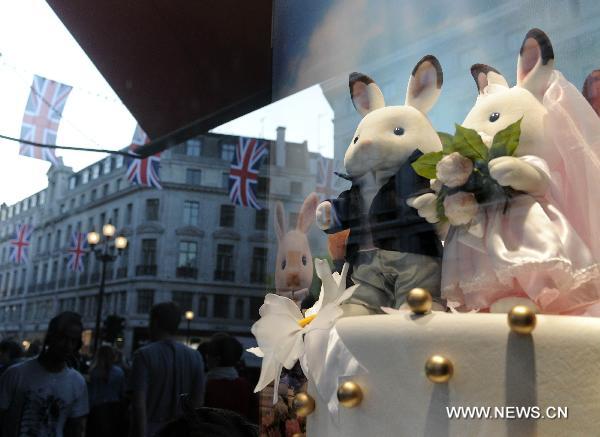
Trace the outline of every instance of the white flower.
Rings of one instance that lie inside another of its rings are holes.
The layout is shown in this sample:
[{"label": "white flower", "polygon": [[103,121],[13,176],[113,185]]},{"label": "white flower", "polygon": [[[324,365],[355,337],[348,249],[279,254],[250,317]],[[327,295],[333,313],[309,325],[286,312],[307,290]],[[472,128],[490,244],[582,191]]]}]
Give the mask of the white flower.
[{"label": "white flower", "polygon": [[454,226],[468,224],[474,218],[478,211],[478,206],[473,193],[461,192],[457,192],[457,193],[447,196],[444,200],[443,204],[446,216],[450,224]]},{"label": "white flower", "polygon": [[289,369],[293,367],[297,360],[301,358],[305,350],[303,336],[311,331],[318,329],[330,329],[334,323],[343,313],[340,304],[349,298],[354,291],[355,287],[345,288],[348,264],[344,265],[341,275],[332,273],[326,260],[315,259],[317,273],[322,281],[322,287],[319,299],[312,308],[308,309],[305,318],[296,305],[291,299],[273,294],[266,294],[264,304],[259,308],[260,319],[253,325],[251,330],[257,341],[259,347],[247,349],[248,351],[262,358],[261,373],[255,391],[256,393],[266,387],[271,381],[275,381],[275,386],[273,404],[277,402],[277,393],[282,367]]},{"label": "white flower", "polygon": [[443,186],[443,183],[438,179],[431,179],[430,182],[430,187],[436,194],[440,192]]},{"label": "white flower", "polygon": [[473,170],[473,164],[471,160],[462,156],[458,152],[454,152],[444,157],[437,163],[436,170],[437,178],[445,185],[451,188],[462,186],[466,183]]}]

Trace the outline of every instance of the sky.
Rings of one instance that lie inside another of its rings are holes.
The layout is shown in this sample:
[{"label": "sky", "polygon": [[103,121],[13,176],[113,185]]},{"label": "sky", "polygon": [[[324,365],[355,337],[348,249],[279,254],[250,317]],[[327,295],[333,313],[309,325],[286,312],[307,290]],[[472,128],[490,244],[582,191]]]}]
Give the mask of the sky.
[{"label": "sky", "polygon": [[[136,124],[135,120],[78,44],[44,0],[1,0],[0,5],[0,134],[19,138],[23,113],[34,74],[73,86],[65,107],[57,138],[57,145],[85,147],[118,150],[130,143]],[[333,153],[333,112],[319,86],[317,85],[218,127],[212,132],[275,139],[277,126],[286,126],[286,139],[295,142],[307,141],[309,149],[331,157]],[[51,165],[47,162],[18,155],[18,143],[0,139],[0,203],[12,204],[46,187],[47,183],[46,173]],[[58,150],[57,155],[62,156],[65,164],[76,171],[106,156],[98,153]]]}]

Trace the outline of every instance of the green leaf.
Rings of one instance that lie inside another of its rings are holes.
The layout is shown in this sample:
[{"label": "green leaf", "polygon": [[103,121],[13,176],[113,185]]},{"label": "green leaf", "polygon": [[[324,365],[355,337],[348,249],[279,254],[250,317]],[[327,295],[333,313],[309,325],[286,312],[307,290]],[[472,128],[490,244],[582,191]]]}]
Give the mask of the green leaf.
[{"label": "green leaf", "polygon": [[436,179],[436,165],[443,157],[443,152],[432,152],[425,154],[420,157],[414,162],[411,165],[415,172],[419,175],[428,179]]},{"label": "green leaf", "polygon": [[479,135],[475,130],[466,128],[456,124],[456,132],[454,137],[453,146],[454,151],[459,153],[463,156],[468,158],[474,161],[480,159],[487,160],[488,156],[488,149]]},{"label": "green leaf", "polygon": [[443,132],[438,132],[438,135],[441,141],[442,145],[443,153],[446,155],[451,153],[454,152],[453,146],[454,137],[450,134]]},{"label": "green leaf", "polygon": [[490,150],[490,159],[492,159],[503,156],[513,156],[519,144],[521,130],[520,126],[522,118],[511,124],[504,129],[496,133],[493,139],[492,146]]}]

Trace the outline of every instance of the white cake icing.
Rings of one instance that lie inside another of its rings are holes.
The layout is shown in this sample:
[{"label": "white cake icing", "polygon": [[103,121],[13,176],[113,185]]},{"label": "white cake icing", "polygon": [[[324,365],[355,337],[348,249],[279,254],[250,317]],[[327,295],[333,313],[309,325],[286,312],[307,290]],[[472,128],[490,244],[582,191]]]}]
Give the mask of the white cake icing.
[{"label": "white cake icing", "polygon": [[[351,317],[339,319],[335,327],[340,339],[368,373],[339,379],[351,379],[362,387],[365,396],[360,406],[350,409],[340,406],[337,414],[332,414],[313,383],[309,380],[309,393],[315,400],[317,409],[307,418],[307,437],[314,437],[481,436],[509,436],[600,435],[600,429],[600,319],[565,316],[538,316],[537,326],[530,337],[511,333],[504,314],[450,314],[437,312],[420,317],[406,314]],[[551,420],[448,419],[446,406],[469,407],[540,406],[543,413],[548,406],[568,407],[568,418]],[[450,359],[454,365],[454,375],[447,384],[435,384],[426,379],[424,365],[429,356],[439,354]]]}]

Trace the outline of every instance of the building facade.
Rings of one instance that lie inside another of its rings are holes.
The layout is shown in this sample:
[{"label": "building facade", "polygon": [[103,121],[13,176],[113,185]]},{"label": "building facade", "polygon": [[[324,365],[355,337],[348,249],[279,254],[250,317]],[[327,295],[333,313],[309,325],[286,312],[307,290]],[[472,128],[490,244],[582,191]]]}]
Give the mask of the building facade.
[{"label": "building facade", "polygon": [[[127,249],[107,269],[103,316],[114,314],[127,318],[124,336],[125,352],[129,352],[147,338],[148,313],[153,304],[172,299],[185,311],[192,310],[195,316],[190,325],[191,336],[203,338],[217,331],[227,331],[237,336],[247,345],[253,344],[249,331],[267,290],[272,290],[277,241],[273,229],[273,201],[283,202],[290,224],[294,223],[303,200],[315,187],[316,161],[319,155],[308,152],[306,144],[285,142],[285,128],[278,128],[277,141],[269,141],[269,154],[262,165],[257,186],[258,201],[264,208],[259,210],[234,206],[228,196],[229,166],[239,137],[208,133],[161,153],[160,175],[163,190],[129,184],[126,175],[126,163],[122,156],[113,155],[75,173],[68,167],[52,167],[48,172],[48,188],[15,204],[0,206],[0,331],[3,337],[9,336],[29,341],[42,338],[50,318],[62,310],[73,310],[82,314],[86,330],[93,330],[102,265],[91,253],[84,256],[82,273],[67,269],[72,232],[101,231],[102,225],[110,221],[129,242]],[[28,261],[17,265],[9,260],[9,247],[17,225],[28,222],[34,229],[30,241]],[[314,255],[325,255],[326,239],[316,228],[308,236]],[[181,335],[187,334],[184,320]]]}]

